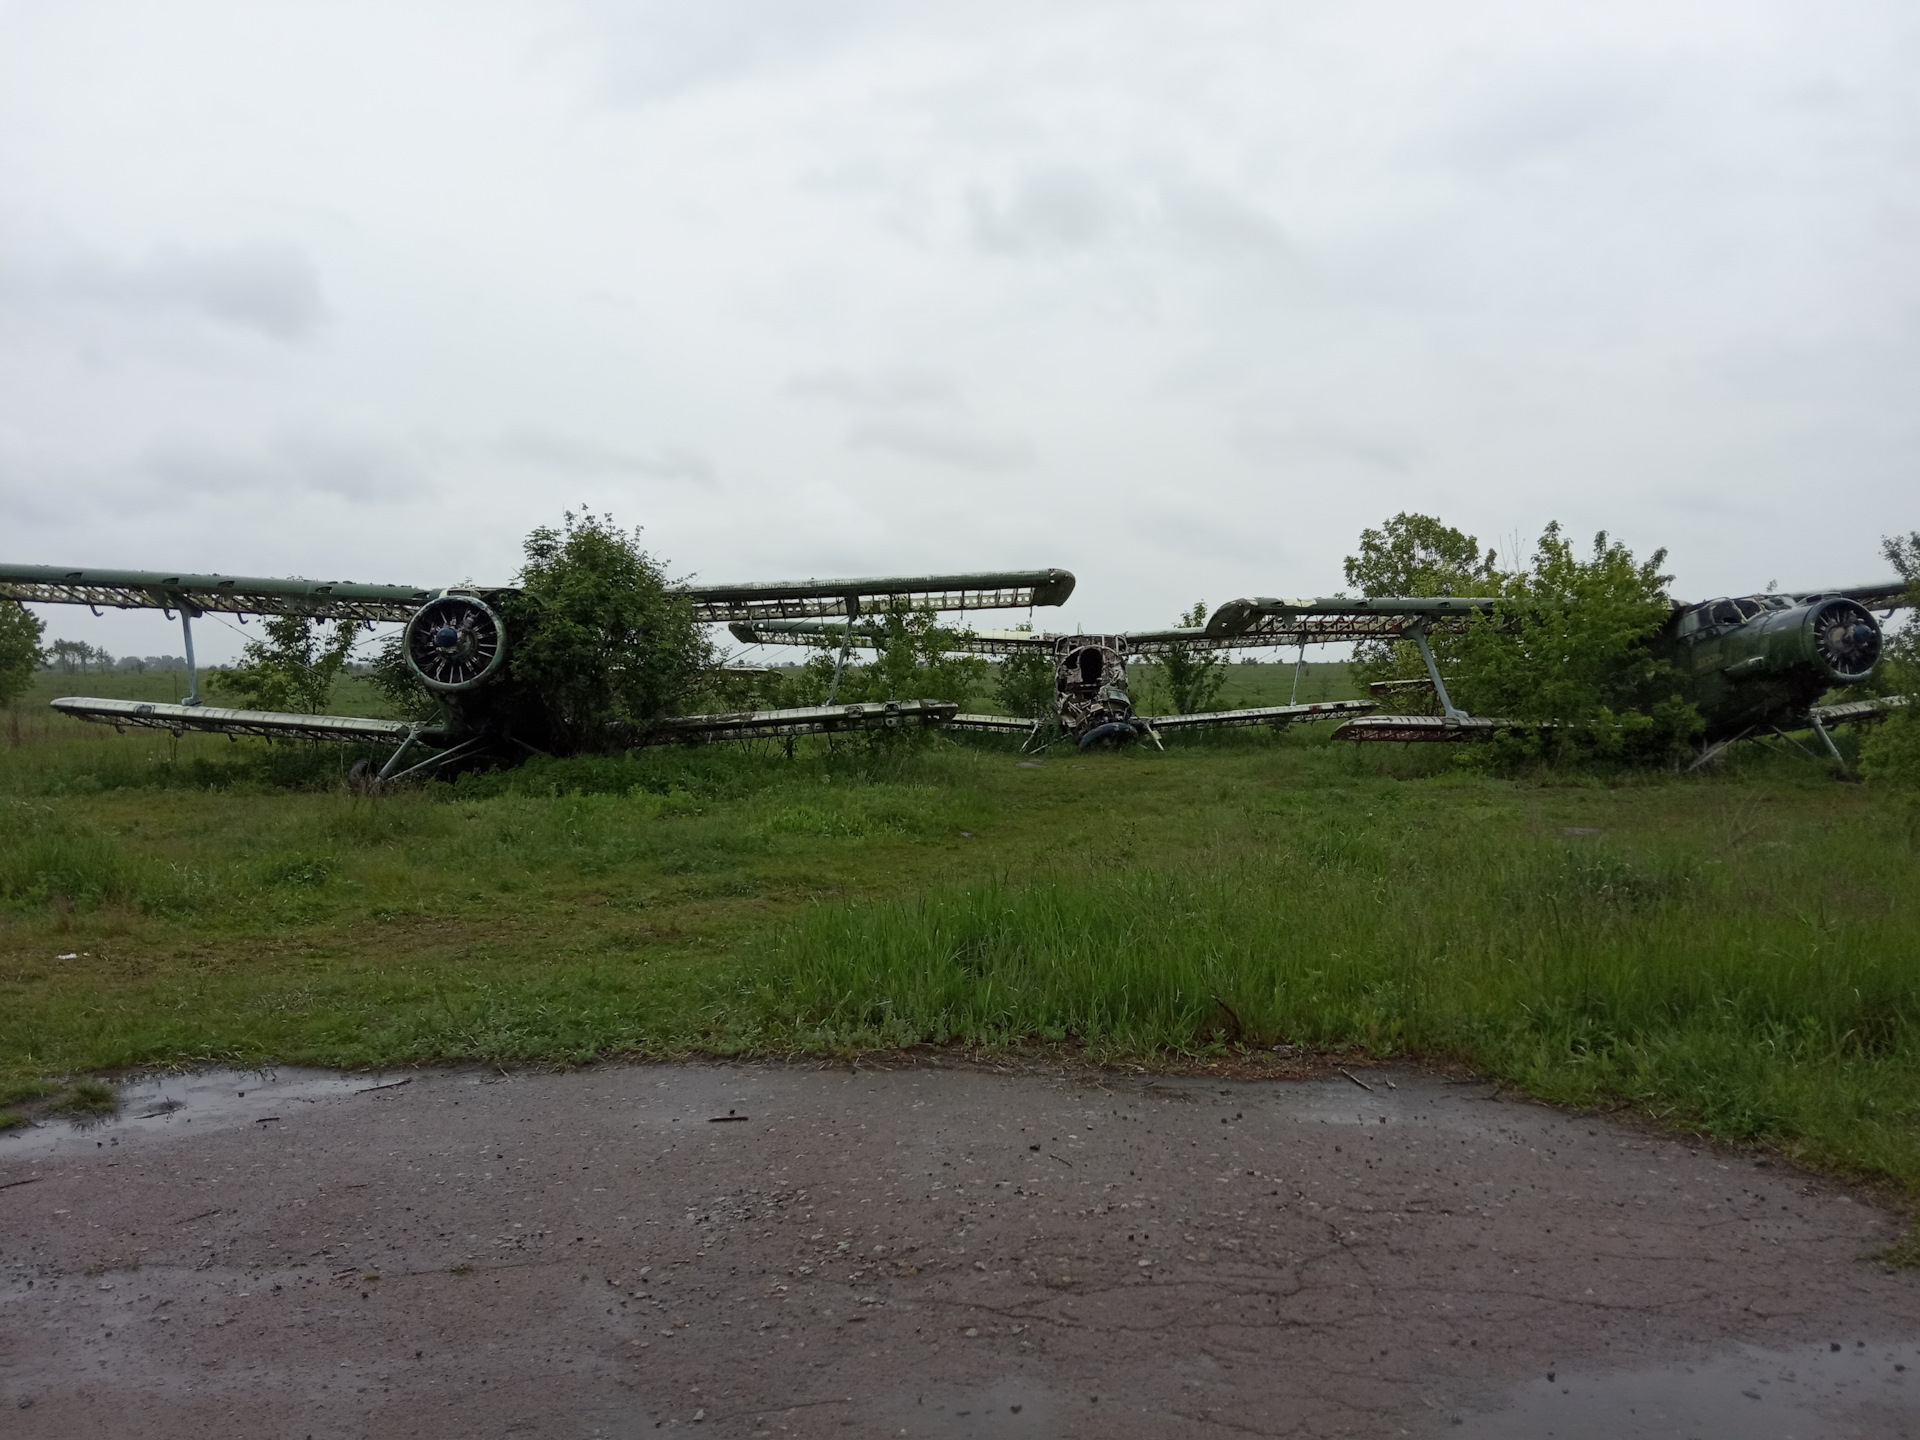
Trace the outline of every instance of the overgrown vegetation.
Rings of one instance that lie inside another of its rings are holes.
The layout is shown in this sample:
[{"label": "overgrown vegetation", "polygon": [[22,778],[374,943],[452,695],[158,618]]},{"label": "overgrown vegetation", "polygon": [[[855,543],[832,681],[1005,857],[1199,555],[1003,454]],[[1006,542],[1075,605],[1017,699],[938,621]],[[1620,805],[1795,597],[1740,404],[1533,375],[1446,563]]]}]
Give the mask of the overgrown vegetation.
[{"label": "overgrown vegetation", "polygon": [[[1218,709],[1220,695],[1225,683],[1229,652],[1192,645],[1173,645],[1156,657],[1156,664],[1140,669],[1156,709],[1161,713],[1190,714]],[[1209,612],[1204,599],[1176,618],[1177,627],[1194,628],[1204,626]]]},{"label": "overgrown vegetation", "polygon": [[[811,657],[791,683],[791,704],[822,704],[831,692],[837,704],[910,699],[948,700],[966,710],[987,686],[991,668],[981,657],[951,652],[960,632],[944,623],[933,609],[896,602],[886,609],[871,660],[850,659],[841,667],[837,643],[823,642],[823,649]],[[839,684],[834,688],[833,675],[839,666]]]},{"label": "overgrown vegetation", "polygon": [[[1920,791],[1920,710],[1911,705],[1876,724],[1862,745],[1861,768],[1869,783],[1909,791]],[[1888,635],[1876,687],[1882,694],[1920,695],[1920,620],[1910,608],[1902,625]],[[1908,585],[1908,605],[1920,605],[1920,531],[1884,539],[1882,552]]]},{"label": "overgrown vegetation", "polygon": [[0,706],[9,703],[26,690],[43,659],[40,641],[44,632],[44,623],[21,604],[0,602]]},{"label": "overgrown vegetation", "polygon": [[[1401,512],[1376,529],[1363,530],[1356,553],[1344,561],[1345,582],[1362,596],[1491,596],[1499,584],[1494,550],[1482,551],[1477,539],[1430,516]],[[1368,641],[1355,646],[1353,672],[1360,687],[1381,681],[1426,680],[1427,671],[1415,647],[1408,642]],[[1444,675],[1451,678],[1457,671],[1457,638],[1444,632],[1433,634],[1429,643]]]},{"label": "overgrown vegetation", "polygon": [[1056,683],[1053,656],[1037,650],[1026,650],[1004,658],[994,665],[994,696],[1001,709],[1009,715],[1039,721],[1051,720],[1055,713]]},{"label": "overgrown vegetation", "polygon": [[208,689],[214,697],[235,702],[242,708],[315,714],[326,713],[336,684],[344,671],[361,632],[360,623],[346,619],[325,625],[303,616],[288,614],[259,617],[264,636],[246,643],[239,664],[208,673]]},{"label": "overgrown vegetation", "polygon": [[1582,560],[1555,522],[1547,527],[1527,568],[1497,573],[1498,605],[1491,616],[1476,617],[1456,643],[1452,684],[1459,704],[1476,713],[1544,723],[1537,729],[1509,733],[1466,754],[1485,763],[1543,756],[1657,762],[1677,757],[1704,727],[1699,712],[1680,693],[1678,672],[1650,646],[1671,612],[1664,549],[1642,561],[1604,532],[1595,536],[1590,557]]},{"label": "overgrown vegetation", "polygon": [[523,704],[542,708],[552,748],[561,754],[620,747],[636,731],[677,710],[715,664],[711,646],[686,594],[670,588],[662,565],[642,548],[639,530],[625,531],[610,519],[583,511],[566,513],[562,528],[539,527],[527,537],[517,592],[500,597],[499,606],[509,631],[507,678]]},{"label": "overgrown vegetation", "polygon": [[[1698,711],[1680,695],[1679,677],[1651,646],[1671,611],[1663,549],[1642,561],[1604,532],[1595,536],[1590,556],[1581,559],[1557,522],[1548,524],[1527,564],[1505,569],[1472,537],[1429,516],[1403,513],[1362,535],[1359,553],[1346,561],[1346,577],[1363,595],[1482,596],[1496,601],[1491,613],[1476,616],[1462,635],[1436,630],[1428,640],[1455,704],[1473,713],[1538,723],[1456,752],[1461,764],[1497,770],[1539,760],[1659,763],[1680,755],[1703,727]],[[1424,678],[1425,667],[1411,643],[1382,641],[1356,646],[1356,674],[1365,681]]]}]

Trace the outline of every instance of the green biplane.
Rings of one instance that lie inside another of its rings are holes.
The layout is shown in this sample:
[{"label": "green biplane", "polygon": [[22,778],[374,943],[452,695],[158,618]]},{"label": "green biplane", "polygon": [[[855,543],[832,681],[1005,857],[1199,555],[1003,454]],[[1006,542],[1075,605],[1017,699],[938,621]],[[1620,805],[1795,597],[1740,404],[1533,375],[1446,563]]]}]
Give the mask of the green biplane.
[{"label": "green biplane", "polygon": [[[1260,637],[1214,636],[1197,627],[1117,634],[1043,633],[1021,630],[957,631],[947,643],[952,652],[1004,657],[1036,652],[1050,659],[1054,673],[1053,735],[1085,750],[1135,742],[1159,743],[1163,734],[1202,729],[1284,725],[1365,716],[1376,708],[1373,701],[1344,700],[1175,715],[1142,716],[1134,710],[1127,668],[1130,657],[1156,658],[1178,649],[1205,650],[1269,645]],[[855,621],[836,626],[812,619],[732,622],[731,632],[742,644],[840,647],[842,662],[849,648],[877,649],[888,641],[885,626]],[[1045,719],[962,713],[947,722],[951,728],[1022,734],[1027,747],[1045,747],[1049,726]]]},{"label": "green biplane", "polygon": [[[1161,732],[1217,726],[1264,725],[1347,717],[1335,735],[1353,741],[1462,741],[1515,728],[1519,721],[1470,715],[1453,703],[1426,637],[1436,633],[1462,633],[1470,623],[1511,625],[1498,597],[1333,597],[1300,599],[1248,598],[1220,605],[1202,627],[1113,635],[1055,635],[1013,631],[961,632],[951,643],[957,651],[1004,656],[1037,649],[1053,656],[1056,668],[1056,714],[1059,730],[1085,748],[1118,740],[1156,739]],[[1883,632],[1874,610],[1890,612],[1908,604],[1903,581],[1873,585],[1676,604],[1651,648],[1675,667],[1683,691],[1705,718],[1703,759],[1739,738],[1812,729],[1838,762],[1830,728],[1870,720],[1908,703],[1902,696],[1820,705],[1823,695],[1869,681],[1883,652]],[[1125,657],[1155,655],[1175,647],[1304,649],[1313,645],[1403,640],[1416,646],[1429,679],[1379,687],[1384,695],[1414,685],[1431,690],[1438,714],[1378,714],[1375,701],[1342,701],[1150,718],[1134,715],[1126,686]],[[880,645],[886,632],[871,624],[784,620],[734,622],[734,637],[747,644]],[[964,714],[953,722],[981,729],[1034,729],[1033,722]]]},{"label": "green biplane", "polygon": [[[391,780],[460,762],[509,761],[545,751],[539,700],[514,678],[510,656],[515,639],[497,607],[511,587],[435,588],[158,572],[0,565],[0,601],[162,611],[181,620],[190,688],[184,704],[165,704],[82,697],[56,698],[52,707],[77,719],[123,726],[393,746],[392,753],[371,780]],[[191,622],[208,613],[401,623],[405,662],[440,705],[440,717],[424,722],[220,708],[201,704]],[[709,623],[847,618],[900,605],[958,612],[1060,605],[1072,594],[1076,577],[1062,569],[1028,571],[788,581],[685,587],[697,620]],[[634,746],[938,725],[953,720],[958,706],[934,699],[837,706],[828,705],[665,717],[622,738]]]},{"label": "green biplane", "polygon": [[[1741,738],[1814,730],[1835,762],[1842,761],[1829,733],[1832,726],[1872,720],[1906,704],[1906,697],[1882,697],[1825,705],[1817,703],[1831,691],[1859,686],[1873,678],[1884,648],[1883,628],[1873,611],[1892,612],[1909,604],[1903,580],[1870,585],[1792,593],[1767,593],[1697,602],[1677,602],[1649,648],[1678,675],[1681,695],[1694,704],[1705,721],[1702,760]],[[1422,656],[1439,714],[1372,715],[1349,721],[1337,734],[1354,741],[1459,741],[1515,728],[1517,721],[1469,715],[1453,703],[1426,639],[1434,631],[1462,632],[1470,623],[1511,624],[1503,602],[1493,597],[1335,597],[1307,599],[1245,598],[1222,606],[1209,618],[1205,633],[1223,642],[1261,642],[1282,646],[1378,640],[1410,640]]]}]

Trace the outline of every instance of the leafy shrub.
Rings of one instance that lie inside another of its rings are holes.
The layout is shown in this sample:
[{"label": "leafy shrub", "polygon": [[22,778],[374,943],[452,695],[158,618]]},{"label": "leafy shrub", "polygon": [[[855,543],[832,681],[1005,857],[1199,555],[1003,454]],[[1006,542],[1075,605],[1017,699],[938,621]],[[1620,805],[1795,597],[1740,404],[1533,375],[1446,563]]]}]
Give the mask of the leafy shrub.
[{"label": "leafy shrub", "polygon": [[[1195,714],[1215,709],[1226,678],[1227,653],[1221,650],[1185,645],[1167,647],[1147,674],[1156,701],[1163,700],[1172,714]],[[1208,611],[1203,600],[1176,619],[1176,626],[1192,628],[1205,625]]]},{"label": "leafy shrub", "polygon": [[[1699,713],[1680,693],[1679,676],[1651,647],[1671,611],[1662,549],[1643,562],[1603,531],[1595,537],[1590,558],[1580,558],[1556,521],[1547,525],[1526,567],[1500,571],[1492,551],[1481,554],[1476,540],[1430,517],[1403,514],[1362,536],[1361,554],[1347,561],[1347,576],[1370,594],[1481,594],[1497,600],[1493,614],[1475,616],[1462,635],[1435,634],[1430,642],[1455,703],[1473,713],[1533,723],[1459,753],[1463,763],[1499,767],[1536,760],[1596,760],[1642,763],[1672,759],[1702,730]],[[1364,680],[1425,672],[1406,641],[1361,648],[1355,674]]]},{"label": "leafy shrub", "polygon": [[[865,663],[851,661],[842,668],[838,688],[831,690],[835,703],[860,703],[912,699],[944,700],[966,708],[987,683],[989,666],[981,657],[952,653],[961,632],[942,624],[933,609],[896,602],[885,612],[884,629],[876,638],[875,658]],[[796,687],[796,704],[826,703],[838,657],[838,643],[830,642],[804,665]],[[919,732],[875,732],[890,735]]]},{"label": "leafy shrub", "polygon": [[[1870,783],[1920,791],[1920,709],[1920,637],[1920,624],[1911,608],[1904,624],[1889,636],[1875,686],[1883,693],[1913,696],[1912,704],[1875,726],[1862,743],[1860,768]],[[1908,585],[1908,606],[1920,605],[1920,530],[1904,536],[1886,537],[1882,551]]]},{"label": "leafy shrub", "polygon": [[544,729],[557,753],[620,748],[638,731],[675,712],[714,665],[713,651],[686,592],[670,587],[661,565],[641,547],[639,529],[627,533],[607,517],[583,513],[566,512],[562,529],[539,527],[527,537],[518,589],[496,598],[509,632],[507,678],[524,703],[544,711]]},{"label": "leafy shrub", "polygon": [[[1493,594],[1498,581],[1493,550],[1481,551],[1477,539],[1430,516],[1403,512],[1384,522],[1380,529],[1362,531],[1358,554],[1347,557],[1344,566],[1346,582],[1364,596],[1426,597],[1447,595],[1468,596]],[[1426,679],[1428,674],[1415,646],[1405,641],[1363,641],[1355,647],[1352,676],[1361,687],[1376,681]],[[1441,632],[1432,636],[1429,643],[1444,675],[1452,676],[1457,638]]]},{"label": "leafy shrub", "polygon": [[0,602],[0,704],[5,704],[24,692],[43,659],[40,641],[44,632],[44,623],[21,604]]},{"label": "leafy shrub", "polygon": [[316,622],[308,617],[290,614],[261,617],[265,638],[246,642],[241,664],[209,675],[209,689],[218,697],[236,700],[244,708],[315,714],[327,713],[334,687],[361,632],[359,621],[337,620],[324,635],[316,633]]},{"label": "leafy shrub", "polygon": [[1048,720],[1054,715],[1056,687],[1054,663],[1050,655],[1038,650],[1024,650],[1007,657],[994,666],[994,696],[1009,715],[1032,720]]}]

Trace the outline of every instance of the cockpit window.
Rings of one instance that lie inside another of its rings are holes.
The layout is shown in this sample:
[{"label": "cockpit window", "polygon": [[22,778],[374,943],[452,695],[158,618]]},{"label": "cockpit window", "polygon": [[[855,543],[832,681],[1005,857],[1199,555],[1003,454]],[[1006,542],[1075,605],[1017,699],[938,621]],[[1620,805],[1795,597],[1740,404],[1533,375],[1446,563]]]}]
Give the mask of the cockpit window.
[{"label": "cockpit window", "polygon": [[1766,607],[1762,601],[1757,598],[1743,598],[1733,602],[1739,611],[1743,620],[1750,619],[1763,612]]},{"label": "cockpit window", "polygon": [[1742,623],[1744,617],[1733,601],[1726,599],[1711,602],[1710,613],[1710,623],[1717,625],[1736,625]]}]

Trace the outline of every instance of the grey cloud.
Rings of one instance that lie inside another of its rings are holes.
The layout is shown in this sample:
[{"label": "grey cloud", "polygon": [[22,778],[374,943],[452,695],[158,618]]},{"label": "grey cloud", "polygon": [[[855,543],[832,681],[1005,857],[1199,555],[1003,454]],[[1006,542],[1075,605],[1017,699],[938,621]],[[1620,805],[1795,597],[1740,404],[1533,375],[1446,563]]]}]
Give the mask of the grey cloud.
[{"label": "grey cloud", "polygon": [[1437,149],[1453,164],[1466,170],[1499,170],[1546,155],[1575,148],[1639,120],[1657,106],[1660,96],[1648,76],[1617,64],[1600,62],[1538,74],[1493,90],[1437,139]]},{"label": "grey cloud", "polygon": [[173,488],[194,494],[222,497],[320,494],[347,500],[391,500],[416,495],[430,488],[429,477],[409,449],[394,444],[315,429],[294,429],[251,451],[225,448],[190,437],[174,436],[155,442],[142,457],[141,469]]},{"label": "grey cloud", "polygon": [[1208,253],[1215,257],[1293,258],[1298,250],[1276,220],[1226,189],[1175,175],[1132,183],[1075,170],[1046,170],[1023,176],[1001,196],[977,186],[966,193],[970,237],[977,248],[992,254],[1020,256],[1091,249],[1126,242]]},{"label": "grey cloud", "polygon": [[755,73],[812,62],[850,42],[871,38],[876,28],[896,13],[884,0],[813,0],[802,6],[787,0],[710,0],[706,4],[689,5],[653,0],[638,4],[612,4],[596,7],[605,47],[605,68],[612,99],[630,102],[658,101],[707,85],[727,83]]},{"label": "grey cloud", "polygon": [[68,295],[132,312],[185,311],[291,343],[310,336],[327,317],[316,266],[301,248],[279,242],[255,241],[224,249],[192,249],[177,245],[157,246],[142,260],[124,264],[92,256],[71,261],[55,283]]},{"label": "grey cloud", "polygon": [[[1165,507],[1152,511],[1136,510],[1135,523],[1141,533],[1151,535],[1159,548],[1180,555],[1196,556],[1208,561],[1232,560],[1264,567],[1276,574],[1282,572],[1290,556],[1268,529],[1251,527],[1209,514],[1197,514],[1188,509]],[[1185,496],[1175,501],[1175,507],[1188,504]]]},{"label": "grey cloud", "polygon": [[967,428],[933,426],[907,420],[873,420],[856,425],[849,435],[849,445],[856,449],[884,449],[919,459],[975,470],[996,470],[1024,464],[1033,457],[1033,446],[1020,436],[994,435]]},{"label": "grey cloud", "polygon": [[1236,447],[1247,457],[1258,462],[1292,464],[1332,460],[1390,472],[1405,472],[1417,454],[1416,448],[1385,436],[1316,421],[1287,423],[1250,423],[1241,425],[1232,436]]},{"label": "grey cloud", "polygon": [[973,241],[978,248],[995,254],[1022,255],[1041,251],[1082,249],[1102,244],[1129,225],[1131,205],[1111,184],[1083,171],[1059,169],[1032,173],[1019,180],[1006,197],[997,197],[978,187],[969,191],[966,197]]},{"label": "grey cloud", "polygon": [[838,368],[797,373],[786,383],[787,392],[798,396],[836,400],[856,407],[889,410],[919,406],[960,407],[959,390],[951,379],[936,372],[911,369],[884,370],[861,376]]},{"label": "grey cloud", "polygon": [[1263,211],[1216,187],[1180,182],[1163,184],[1158,191],[1159,213],[1170,231],[1201,248],[1260,257],[1297,258],[1299,251],[1280,225]]},{"label": "grey cloud", "polygon": [[499,441],[499,449],[510,457],[577,474],[627,474],[712,485],[716,469],[706,457],[681,448],[664,446],[647,455],[626,451],[589,439],[533,427],[511,430]]}]

